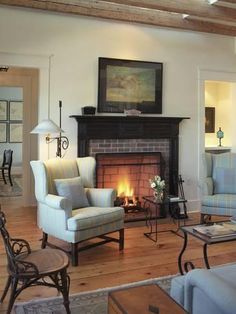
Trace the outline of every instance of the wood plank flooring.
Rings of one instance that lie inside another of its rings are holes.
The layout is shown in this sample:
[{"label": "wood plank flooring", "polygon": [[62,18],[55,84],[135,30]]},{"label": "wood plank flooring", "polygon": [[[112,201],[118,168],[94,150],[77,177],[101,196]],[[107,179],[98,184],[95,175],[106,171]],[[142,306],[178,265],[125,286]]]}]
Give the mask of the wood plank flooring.
[{"label": "wood plank flooring", "polygon": [[[102,288],[114,286],[161,276],[170,275],[178,273],[177,259],[183,243],[183,239],[170,232],[164,232],[159,234],[158,244],[156,244],[142,234],[147,231],[146,226],[139,227],[127,228],[125,231],[125,248],[123,252],[119,252],[117,244],[111,243],[85,251],[80,253],[80,264],[76,267],[69,266],[69,272],[71,279],[71,283],[70,294]],[[7,219],[7,227],[12,237],[21,237],[30,242],[32,249],[40,249],[41,232],[36,225],[36,207],[18,207],[16,202],[13,207],[4,202],[1,209],[5,212]],[[210,264],[217,265],[236,261],[236,243],[232,242],[211,246],[208,251]],[[57,295],[56,290],[48,288],[35,287],[27,289],[18,297],[17,301],[26,301],[37,298],[53,296]],[[202,245],[200,241],[191,238],[185,256],[186,261],[190,259],[199,267],[203,267],[202,250]],[[6,267],[6,256],[1,239],[0,244],[0,293],[2,293],[7,276]],[[168,219],[160,221],[159,230],[165,230],[173,229],[177,227]],[[190,218],[187,223],[192,224],[199,221],[199,214],[190,214]],[[0,305],[0,313],[6,313],[7,297],[3,304]]]}]

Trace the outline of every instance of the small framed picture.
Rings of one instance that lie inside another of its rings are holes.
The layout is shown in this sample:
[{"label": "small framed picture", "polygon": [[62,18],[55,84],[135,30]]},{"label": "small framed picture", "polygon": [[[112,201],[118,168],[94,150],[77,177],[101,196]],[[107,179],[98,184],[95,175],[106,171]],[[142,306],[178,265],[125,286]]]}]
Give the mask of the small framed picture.
[{"label": "small framed picture", "polygon": [[23,124],[21,123],[10,123],[9,126],[9,142],[12,143],[21,143],[23,138]]},{"label": "small framed picture", "polygon": [[9,105],[10,121],[22,121],[23,119],[23,102],[21,101],[11,101],[10,100]]},{"label": "small framed picture", "polygon": [[7,141],[7,123],[0,123],[0,143],[6,143]]},{"label": "small framed picture", "polygon": [[7,101],[5,100],[0,100],[0,120],[7,120]]},{"label": "small framed picture", "polygon": [[214,133],[215,131],[215,107],[205,107],[205,133]]}]

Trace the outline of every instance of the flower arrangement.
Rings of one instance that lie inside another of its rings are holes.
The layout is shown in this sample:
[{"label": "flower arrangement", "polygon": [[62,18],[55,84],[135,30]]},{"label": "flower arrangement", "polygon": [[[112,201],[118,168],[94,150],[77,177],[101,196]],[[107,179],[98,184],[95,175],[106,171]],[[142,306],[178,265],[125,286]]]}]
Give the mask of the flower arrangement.
[{"label": "flower arrangement", "polygon": [[151,188],[154,190],[154,197],[160,200],[163,198],[163,191],[165,187],[165,181],[160,179],[162,178],[161,177],[157,175],[155,176],[153,177],[155,178],[149,179],[149,180]]}]

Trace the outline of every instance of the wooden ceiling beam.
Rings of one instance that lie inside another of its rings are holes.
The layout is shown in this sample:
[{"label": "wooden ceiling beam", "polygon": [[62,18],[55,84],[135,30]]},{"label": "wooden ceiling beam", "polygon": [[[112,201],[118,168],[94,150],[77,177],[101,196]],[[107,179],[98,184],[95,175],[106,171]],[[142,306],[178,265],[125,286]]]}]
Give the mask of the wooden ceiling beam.
[{"label": "wooden ceiling beam", "polygon": [[135,23],[140,23],[148,25],[178,29],[210,33],[232,36],[236,36],[236,26],[224,25],[205,21],[182,19],[182,15],[178,14],[170,14],[170,13],[125,6],[126,5],[119,5],[97,0],[56,0],[52,1],[42,0],[0,0],[0,4],[10,6],[29,8],[69,14],[74,14],[114,20]]},{"label": "wooden ceiling beam", "polygon": [[[236,9],[228,8],[226,7],[212,6],[204,0],[177,0],[179,1],[173,0],[139,0],[99,0],[102,1],[112,3],[143,8],[146,8],[154,10],[158,10],[183,14],[187,14],[193,16],[211,19],[217,19],[223,21],[236,22]],[[226,1],[235,1],[233,0],[223,0]]]}]

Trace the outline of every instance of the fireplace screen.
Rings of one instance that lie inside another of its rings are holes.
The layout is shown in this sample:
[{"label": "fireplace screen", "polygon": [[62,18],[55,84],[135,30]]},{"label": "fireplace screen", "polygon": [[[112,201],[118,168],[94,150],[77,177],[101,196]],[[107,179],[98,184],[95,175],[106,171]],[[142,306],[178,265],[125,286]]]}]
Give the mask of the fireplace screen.
[{"label": "fireplace screen", "polygon": [[156,175],[160,175],[164,180],[164,161],[160,152],[152,152],[150,153],[118,153],[98,154],[96,155],[97,165],[97,187],[104,188],[113,188],[117,190],[117,198],[115,202],[115,206],[123,206],[126,212],[142,211],[142,197],[154,194],[151,188],[150,189],[149,179]]}]

